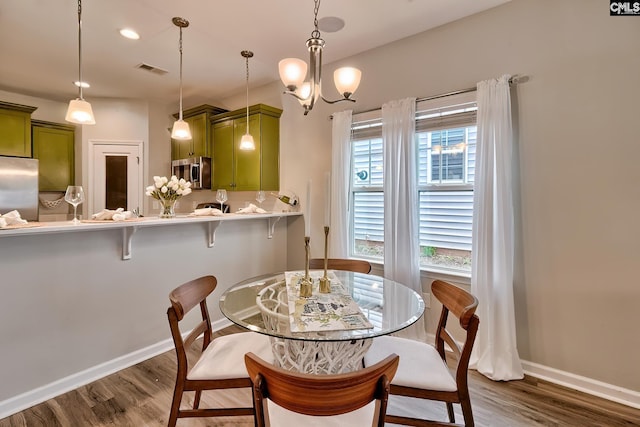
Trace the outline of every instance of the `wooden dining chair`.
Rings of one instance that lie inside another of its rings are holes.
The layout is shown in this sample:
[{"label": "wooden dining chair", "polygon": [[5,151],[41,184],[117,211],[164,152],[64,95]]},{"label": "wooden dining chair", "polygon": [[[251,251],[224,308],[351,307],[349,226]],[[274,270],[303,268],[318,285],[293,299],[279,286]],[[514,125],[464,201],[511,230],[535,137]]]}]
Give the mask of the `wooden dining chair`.
[{"label": "wooden dining chair", "polygon": [[[327,269],[350,271],[368,274],[371,270],[371,264],[365,260],[347,259],[329,258],[327,264],[328,264]],[[309,260],[309,269],[324,269],[324,258],[315,258]]]},{"label": "wooden dining chair", "polygon": [[[404,415],[386,414],[386,422],[417,426],[426,425],[455,425],[453,402],[461,405],[465,427],[473,427],[474,423],[467,381],[469,360],[480,320],[475,313],[478,303],[477,298],[464,290],[444,281],[437,280],[432,283],[432,293],[442,304],[442,310],[436,332],[435,346],[414,340],[390,336],[376,337],[364,359],[365,367],[376,363],[392,352],[400,355],[400,362],[397,374],[392,381],[390,391],[391,395],[395,395],[446,402],[449,422],[428,421]],[[447,327],[447,321],[449,313],[454,315],[465,333],[464,341],[461,346],[456,342]],[[455,361],[453,375],[447,364],[447,355]],[[445,343],[450,348],[445,350]]]},{"label": "wooden dining chair", "polygon": [[390,383],[397,369],[399,360],[398,355],[392,354],[368,368],[343,374],[315,375],[288,371],[266,362],[251,352],[245,355],[245,364],[253,383],[254,402],[258,426],[328,426],[375,426],[382,427],[384,423]]},{"label": "wooden dining chair", "polygon": [[[244,353],[253,352],[268,361],[274,361],[269,340],[266,336],[251,332],[232,334],[213,339],[211,323],[206,300],[217,286],[217,279],[213,276],[203,276],[179,286],[169,294],[171,305],[168,309],[167,314],[177,356],[177,370],[176,381],[168,424],[171,427],[175,426],[178,418],[189,417],[208,417],[242,415],[255,415],[254,407],[222,408],[199,408],[202,391],[224,389],[251,387],[252,383],[243,363]],[[180,323],[189,312],[199,305],[202,319],[184,338]],[[203,335],[201,353],[193,365],[189,365],[188,350],[200,335]],[[195,392],[192,409],[181,409],[183,394],[190,391]]]}]

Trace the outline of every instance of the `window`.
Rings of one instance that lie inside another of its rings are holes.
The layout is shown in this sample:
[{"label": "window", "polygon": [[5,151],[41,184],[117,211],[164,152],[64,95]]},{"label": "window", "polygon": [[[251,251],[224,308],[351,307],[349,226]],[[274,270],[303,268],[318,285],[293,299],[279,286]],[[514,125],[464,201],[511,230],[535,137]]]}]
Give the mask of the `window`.
[{"label": "window", "polygon": [[[416,146],[418,163],[417,171],[418,206],[414,207],[418,212],[421,267],[429,270],[437,269],[468,274],[471,270],[471,251],[476,135],[476,107],[473,93],[418,104],[416,115]],[[351,251],[353,256],[382,261],[384,256],[384,202],[383,179],[383,151],[381,117],[376,117],[354,116],[352,127],[352,172],[351,191],[352,211],[351,224],[353,232]]]}]

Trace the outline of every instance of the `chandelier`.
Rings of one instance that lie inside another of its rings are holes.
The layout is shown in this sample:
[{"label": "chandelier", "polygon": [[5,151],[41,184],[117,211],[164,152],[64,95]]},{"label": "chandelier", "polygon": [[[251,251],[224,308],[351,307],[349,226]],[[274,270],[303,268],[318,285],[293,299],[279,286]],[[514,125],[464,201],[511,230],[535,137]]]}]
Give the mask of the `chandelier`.
[{"label": "chandelier", "polygon": [[358,87],[361,79],[361,71],[351,67],[343,67],[334,71],[334,83],[342,98],[332,101],[325,98],[322,94],[321,83],[322,53],[325,43],[318,29],[318,12],[321,0],[314,0],[314,29],[306,43],[310,55],[309,66],[310,71],[308,80],[304,80],[307,76],[307,63],[297,58],[287,58],[279,61],[279,72],[281,80],[287,89],[284,93],[291,95],[298,99],[304,109],[304,115],[311,111],[318,98],[330,104],[345,101],[356,102],[351,97]]}]

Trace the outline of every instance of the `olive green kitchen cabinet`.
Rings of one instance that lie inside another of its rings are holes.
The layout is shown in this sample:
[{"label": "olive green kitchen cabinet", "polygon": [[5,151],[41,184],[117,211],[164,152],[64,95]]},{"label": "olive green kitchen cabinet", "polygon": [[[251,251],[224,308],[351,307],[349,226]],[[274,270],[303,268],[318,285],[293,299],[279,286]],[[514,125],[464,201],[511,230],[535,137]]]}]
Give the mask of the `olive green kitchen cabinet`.
[{"label": "olive green kitchen cabinet", "polygon": [[0,155],[23,157],[32,157],[31,124],[31,114],[38,108],[23,105],[4,102],[0,102]]},{"label": "olive green kitchen cabinet", "polygon": [[[228,110],[206,104],[183,111],[183,120],[188,123],[192,134],[192,140],[178,140],[172,139],[171,149],[171,156],[172,160],[201,156],[207,157],[211,157],[212,153],[212,143],[211,118],[215,115],[227,112]],[[180,114],[173,114],[177,120]]]},{"label": "olive green kitchen cabinet", "polygon": [[213,118],[213,180],[212,189],[223,189],[235,191],[279,190],[279,120],[282,110],[262,104],[257,104],[249,108],[249,132],[253,136],[256,148],[252,150],[239,150],[241,137],[246,133],[246,108],[241,109],[218,115]]},{"label": "olive green kitchen cabinet", "polygon": [[75,166],[74,157],[75,126],[70,125],[34,120],[33,119],[32,124],[33,146],[33,158],[39,159],[39,191],[65,191],[68,185],[73,185],[75,180],[74,175]]}]

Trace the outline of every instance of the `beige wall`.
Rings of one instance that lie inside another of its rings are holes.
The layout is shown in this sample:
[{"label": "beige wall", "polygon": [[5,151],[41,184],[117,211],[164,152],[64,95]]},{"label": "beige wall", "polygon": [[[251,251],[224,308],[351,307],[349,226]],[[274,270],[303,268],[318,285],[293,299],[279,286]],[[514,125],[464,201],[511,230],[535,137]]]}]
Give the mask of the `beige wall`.
[{"label": "beige wall", "polygon": [[[638,216],[640,209],[640,169],[637,165],[640,151],[637,135],[639,56],[636,49],[640,34],[640,17],[610,17],[605,3],[597,0],[515,0],[505,5],[398,42],[326,66],[323,74],[328,77],[336,67],[349,63],[364,70],[362,84],[356,95],[355,111],[381,106],[384,102],[409,96],[427,96],[475,86],[478,81],[509,73],[529,76],[529,81],[517,86],[513,100],[519,126],[516,145],[519,167],[514,176],[518,207],[518,235],[515,289],[518,345],[521,359],[640,392],[637,362],[640,351],[639,315],[640,287],[636,268],[640,255]],[[329,168],[330,128],[329,113],[353,106],[319,104],[306,118],[293,98],[280,99],[281,85],[276,83],[252,93],[252,102],[263,96],[264,102],[283,103],[281,154],[283,186],[303,194],[307,178],[313,178],[313,205],[323,206],[322,172]],[[314,254],[321,254],[322,214],[312,217],[312,247]],[[243,104],[242,96],[227,101],[233,109]],[[331,36],[331,43],[339,43],[339,33]]]},{"label": "beige wall", "polygon": [[[381,106],[386,101],[411,96],[428,96],[475,86],[478,81],[509,73],[529,76],[529,81],[516,86],[513,101],[518,123],[516,149],[519,167],[513,176],[518,210],[515,297],[519,352],[524,360],[640,392],[640,376],[636,374],[640,340],[636,327],[640,322],[640,315],[636,307],[640,294],[635,266],[640,258],[638,215],[640,211],[640,169],[636,165],[640,152],[636,129],[640,58],[636,46],[640,36],[640,17],[609,17],[605,2],[594,0],[513,0],[505,5],[398,42],[325,66],[324,75],[347,63],[363,69],[363,80],[354,105],[319,103],[306,118],[296,100],[282,96],[280,82],[250,90],[250,104],[260,102],[284,108],[281,123],[281,188],[294,191],[304,199],[307,179],[313,179],[312,203],[318,213],[312,217],[312,256],[322,253],[323,171],[330,169],[331,123],[327,118],[332,112],[353,107],[357,111]],[[166,129],[171,123],[164,106],[148,105],[150,150],[148,177],[164,172],[170,156]],[[244,107],[244,93],[214,104],[229,109]],[[340,40],[340,33],[326,35],[328,49]],[[335,94],[328,79],[325,90],[331,99]]]}]

